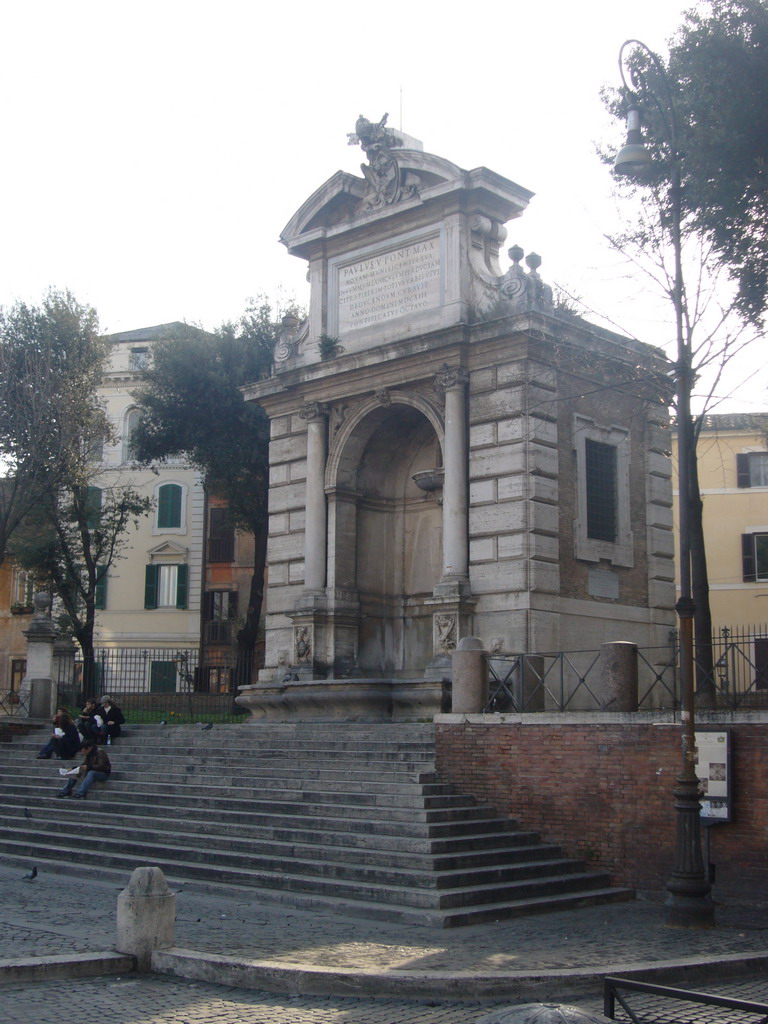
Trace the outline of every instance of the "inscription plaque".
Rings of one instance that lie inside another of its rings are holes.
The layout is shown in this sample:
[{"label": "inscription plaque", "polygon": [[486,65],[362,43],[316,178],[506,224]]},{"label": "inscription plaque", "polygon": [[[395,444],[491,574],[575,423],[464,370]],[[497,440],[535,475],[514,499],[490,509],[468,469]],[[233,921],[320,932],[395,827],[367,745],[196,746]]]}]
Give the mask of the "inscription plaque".
[{"label": "inscription plaque", "polygon": [[441,301],[440,235],[435,235],[337,266],[338,297],[338,333],[343,336],[346,331],[364,328],[377,323],[439,306]]}]

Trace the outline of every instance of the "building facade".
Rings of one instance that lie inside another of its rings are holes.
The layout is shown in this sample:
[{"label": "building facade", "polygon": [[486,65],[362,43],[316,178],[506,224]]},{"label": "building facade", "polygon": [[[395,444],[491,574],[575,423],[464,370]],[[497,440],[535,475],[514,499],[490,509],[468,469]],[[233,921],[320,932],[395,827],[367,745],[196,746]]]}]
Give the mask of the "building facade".
[{"label": "building facade", "polygon": [[[699,481],[703,504],[703,518],[713,626],[716,632],[724,627],[738,631],[768,625],[768,439],[768,414],[722,414],[706,416],[701,430],[697,451]],[[673,435],[673,459],[677,460],[676,436]]]},{"label": "building facade", "polygon": [[483,167],[469,172],[362,118],[356,134],[369,160],[361,178],[338,172],[310,197],[286,226],[282,240],[292,254],[307,261],[312,291],[308,322],[286,333],[277,350],[274,376],[245,388],[247,398],[259,401],[271,419],[269,573],[265,670],[241,702],[261,709],[330,700],[336,683],[349,700],[366,688],[379,703],[419,702],[417,683],[449,679],[451,654],[462,636],[477,635],[491,653],[582,649],[620,638],[651,646],[667,640],[674,602],[671,496],[663,358],[658,351],[554,311],[551,292],[538,274],[539,257],[512,246],[506,272],[498,260],[508,221],[522,215],[532,193]]}]

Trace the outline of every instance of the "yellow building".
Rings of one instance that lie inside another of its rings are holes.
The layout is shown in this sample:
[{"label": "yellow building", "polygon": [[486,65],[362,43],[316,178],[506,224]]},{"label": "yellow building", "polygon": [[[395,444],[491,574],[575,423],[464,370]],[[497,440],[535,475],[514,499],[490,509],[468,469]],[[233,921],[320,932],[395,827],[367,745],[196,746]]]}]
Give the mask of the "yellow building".
[{"label": "yellow building", "polygon": [[[716,657],[726,649],[722,640],[737,642],[757,687],[763,689],[768,683],[768,608],[768,420],[767,414],[712,414],[706,417],[698,442],[698,473],[703,505],[703,521],[710,591],[710,601]],[[677,464],[676,438],[673,434],[673,458]],[[675,506],[674,522],[677,529],[678,517]],[[679,495],[675,489],[675,505]]]}]

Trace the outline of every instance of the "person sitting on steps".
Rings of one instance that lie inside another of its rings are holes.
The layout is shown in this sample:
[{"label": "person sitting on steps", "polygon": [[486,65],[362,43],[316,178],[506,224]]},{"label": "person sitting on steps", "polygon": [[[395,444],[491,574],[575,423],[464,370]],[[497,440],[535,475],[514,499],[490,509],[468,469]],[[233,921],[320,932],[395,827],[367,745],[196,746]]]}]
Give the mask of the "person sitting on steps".
[{"label": "person sitting on steps", "polygon": [[88,699],[85,704],[76,723],[84,738],[91,739],[98,743],[106,742],[107,734],[104,716],[104,710],[96,700]]},{"label": "person sitting on steps", "polygon": [[50,759],[54,753],[59,759],[70,759],[76,756],[81,744],[81,738],[73,720],[65,708],[58,708],[53,720],[54,731],[47,743],[43,746],[37,756],[38,759]]},{"label": "person sitting on steps", "polygon": [[[61,797],[68,797],[72,795],[78,799],[86,799],[91,785],[97,781],[104,782],[108,780],[111,770],[111,764],[105,751],[92,740],[85,739],[80,747],[85,756],[84,762],[79,768],[77,776],[69,776],[63,788],[56,796]],[[71,793],[79,779],[80,784],[76,792]]]},{"label": "person sitting on steps", "polygon": [[99,703],[103,709],[108,744],[121,735],[121,727],[125,722],[125,718],[120,708],[112,702],[112,697],[105,695],[99,698]]}]

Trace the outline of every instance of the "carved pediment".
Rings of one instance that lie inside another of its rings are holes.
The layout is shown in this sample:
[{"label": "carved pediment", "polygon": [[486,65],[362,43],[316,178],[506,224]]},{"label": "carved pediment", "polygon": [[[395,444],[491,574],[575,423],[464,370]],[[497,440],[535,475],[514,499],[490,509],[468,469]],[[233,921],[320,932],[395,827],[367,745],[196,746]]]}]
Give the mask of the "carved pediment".
[{"label": "carved pediment", "polygon": [[292,254],[306,258],[314,242],[328,235],[397,214],[405,206],[438,200],[447,193],[463,191],[470,196],[468,205],[489,212],[502,223],[522,214],[533,193],[484,167],[466,171],[447,159],[415,149],[395,148],[388,156],[388,163],[379,169],[378,176],[370,164],[362,164],[363,178],[339,170],[306,200],[281,232],[280,240]]},{"label": "carved pediment", "polygon": [[158,561],[169,562],[182,562],[186,561],[189,551],[187,547],[176,543],[170,540],[166,540],[161,543],[147,552],[150,562]]}]

